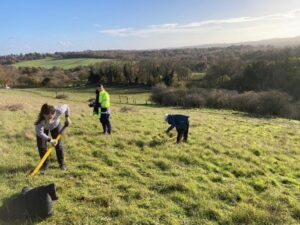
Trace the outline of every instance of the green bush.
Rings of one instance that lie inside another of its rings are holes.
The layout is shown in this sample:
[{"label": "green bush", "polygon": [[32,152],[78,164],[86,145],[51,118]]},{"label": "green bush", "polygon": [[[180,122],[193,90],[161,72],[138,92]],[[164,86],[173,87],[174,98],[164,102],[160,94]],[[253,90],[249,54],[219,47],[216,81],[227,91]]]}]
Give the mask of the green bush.
[{"label": "green bush", "polygon": [[300,119],[300,102],[294,102],[291,96],[284,92],[276,91],[253,92],[253,91],[243,93],[239,93],[235,91],[210,89],[196,88],[189,89],[183,88],[168,88],[163,85],[158,85],[153,89],[151,99],[152,101],[165,106],[178,106],[192,108],[200,108],[204,107],[222,109],[220,108],[237,110],[260,115],[277,116],[292,119]]}]

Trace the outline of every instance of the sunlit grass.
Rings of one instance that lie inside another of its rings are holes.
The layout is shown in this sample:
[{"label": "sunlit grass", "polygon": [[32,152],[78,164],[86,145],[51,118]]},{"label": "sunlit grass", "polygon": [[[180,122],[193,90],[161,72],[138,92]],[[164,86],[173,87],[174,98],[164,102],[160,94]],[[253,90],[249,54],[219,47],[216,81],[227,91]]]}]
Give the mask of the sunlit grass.
[{"label": "sunlit grass", "polygon": [[59,67],[64,69],[68,69],[80,66],[86,66],[101,62],[108,61],[111,59],[86,58],[82,58],[62,59],[57,59],[49,57],[48,58],[33,60],[28,60],[19,62],[14,64],[14,66],[19,67],[40,67],[49,69],[53,67]]},{"label": "sunlit grass", "polygon": [[[8,197],[19,192],[25,186],[32,187],[53,182],[58,186],[59,201],[54,202],[54,215],[48,219],[37,224],[300,224],[299,186],[300,168],[299,160],[300,150],[300,121],[249,117],[245,114],[236,112],[204,109],[198,110],[188,110],[143,105],[149,94],[138,89],[108,89],[112,96],[112,116],[113,136],[102,136],[99,121],[91,114],[92,110],[87,105],[87,100],[94,96],[93,89],[71,89],[66,91],[67,99],[55,99],[53,90],[30,89],[24,90],[0,90],[0,204]],[[39,159],[36,144],[33,124],[40,107],[45,102],[51,104],[68,103],[71,108],[72,126],[66,130],[63,138],[64,142],[66,162],[69,170],[65,172],[59,171],[55,153],[52,157],[50,167],[44,176],[26,177],[27,173],[35,166]],[[162,133],[167,127],[162,118],[164,113],[183,113],[191,116],[189,144],[176,145],[175,140]],[[119,95],[135,97],[139,100],[137,105],[131,104],[119,103]],[[12,112],[5,107],[12,104],[23,104],[23,109]]]}]

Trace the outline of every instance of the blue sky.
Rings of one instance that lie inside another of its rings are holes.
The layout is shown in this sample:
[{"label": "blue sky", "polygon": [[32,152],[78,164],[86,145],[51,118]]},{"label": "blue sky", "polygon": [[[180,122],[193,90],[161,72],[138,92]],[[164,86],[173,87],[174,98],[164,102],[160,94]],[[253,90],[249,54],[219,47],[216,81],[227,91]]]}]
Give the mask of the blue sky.
[{"label": "blue sky", "polygon": [[224,43],[250,41],[280,37],[290,37],[300,35],[300,0],[294,0],[155,0],[59,0],[1,0],[0,9],[0,55],[33,52],[44,52],[90,50],[121,49],[150,49],[186,46],[215,43]]}]

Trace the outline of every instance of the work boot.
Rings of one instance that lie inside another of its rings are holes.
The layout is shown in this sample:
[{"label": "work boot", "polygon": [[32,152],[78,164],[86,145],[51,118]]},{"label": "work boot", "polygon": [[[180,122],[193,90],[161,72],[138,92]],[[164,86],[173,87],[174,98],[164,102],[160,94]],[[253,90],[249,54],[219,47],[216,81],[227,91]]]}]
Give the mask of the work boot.
[{"label": "work boot", "polygon": [[66,165],[65,164],[61,164],[63,165],[60,165],[60,169],[64,171],[68,170],[67,169]]},{"label": "work boot", "polygon": [[48,169],[48,164],[46,165],[44,164],[40,169],[37,174],[42,175],[44,175],[46,170]]},{"label": "work boot", "polygon": [[45,174],[45,170],[42,170],[42,169],[38,171],[37,174],[40,175],[44,175]]},{"label": "work boot", "polygon": [[40,169],[42,171],[43,171],[47,170],[49,166],[47,162],[47,164],[44,163]]}]

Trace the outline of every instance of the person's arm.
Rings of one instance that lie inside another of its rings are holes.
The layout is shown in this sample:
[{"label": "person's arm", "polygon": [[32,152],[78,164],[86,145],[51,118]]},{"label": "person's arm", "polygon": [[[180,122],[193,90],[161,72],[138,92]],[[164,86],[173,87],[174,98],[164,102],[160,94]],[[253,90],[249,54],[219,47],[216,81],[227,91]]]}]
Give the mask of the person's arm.
[{"label": "person's arm", "polygon": [[50,140],[51,142],[51,138],[47,135],[44,133],[44,127],[42,123],[40,123],[35,126],[36,135],[44,140],[49,142]]},{"label": "person's arm", "polygon": [[70,109],[68,105],[66,104],[62,105],[60,105],[56,107],[56,109],[59,114],[60,115],[64,114],[65,116],[65,124],[63,125],[68,126],[71,124],[71,121],[69,117],[70,113]]},{"label": "person's arm", "polygon": [[174,127],[172,124],[167,130],[165,130],[166,133],[170,132]]},{"label": "person's arm", "polygon": [[56,107],[56,109],[60,115],[65,114],[65,117],[69,117],[70,113],[70,109],[68,105],[66,104],[62,104],[64,105],[60,105]]},{"label": "person's arm", "polygon": [[99,102],[94,102],[93,113],[94,114],[98,115],[99,114],[99,110],[100,106]]},{"label": "person's arm", "polygon": [[173,116],[169,115],[168,120],[167,118],[167,122],[171,125],[165,132],[167,133],[171,131],[175,126],[175,124]]},{"label": "person's arm", "polygon": [[96,96],[94,104],[94,111],[98,111],[98,108],[101,107],[100,104],[99,99],[99,95],[100,95],[99,91],[96,91]]}]

